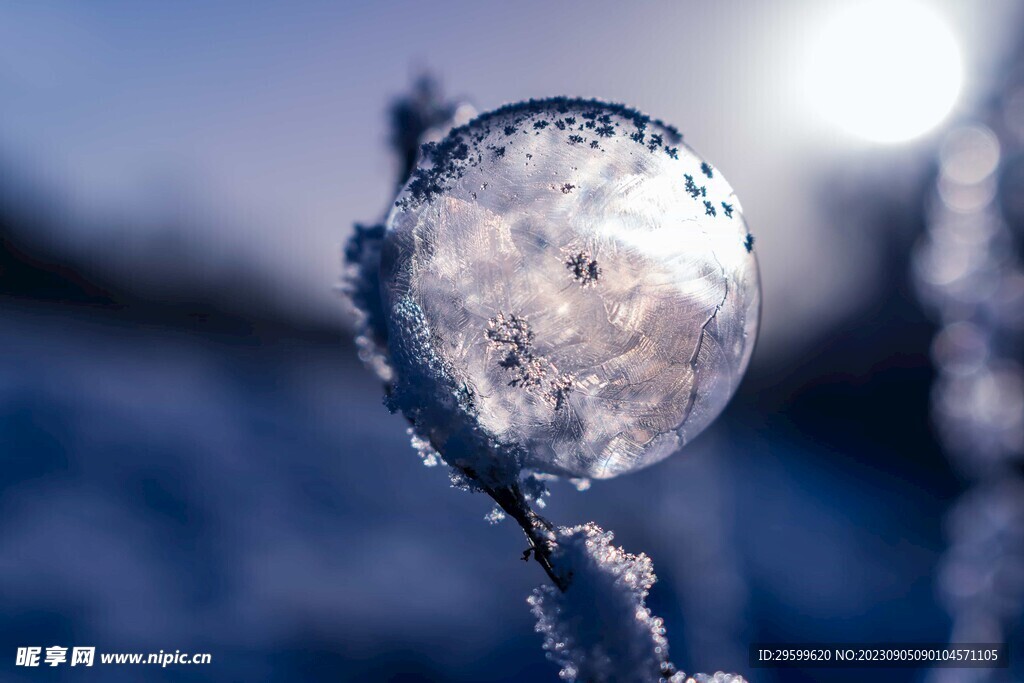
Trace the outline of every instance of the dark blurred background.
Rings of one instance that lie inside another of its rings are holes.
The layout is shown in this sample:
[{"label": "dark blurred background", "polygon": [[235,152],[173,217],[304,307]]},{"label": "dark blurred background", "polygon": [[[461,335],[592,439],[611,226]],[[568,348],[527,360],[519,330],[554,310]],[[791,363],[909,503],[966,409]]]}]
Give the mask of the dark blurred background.
[{"label": "dark blurred background", "polygon": [[[557,668],[545,660],[524,599],[544,578],[538,567],[518,561],[525,542],[513,524],[487,525],[488,498],[450,490],[444,471],[424,468],[409,445],[403,421],[383,408],[380,385],[355,357],[351,313],[338,293],[342,246],[354,221],[376,221],[391,199],[399,163],[388,151],[389,107],[426,70],[437,75],[450,96],[484,110],[518,99],[561,94],[596,96],[631,104],[674,124],[734,185],[755,236],[765,295],[761,337],[748,377],[722,419],[693,445],[656,467],[578,491],[556,484],[546,514],[561,525],[592,520],[612,530],[625,549],[651,555],[659,578],[648,603],[666,622],[674,661],[686,671],[737,671],[754,681],[925,681],[927,670],[756,670],[746,666],[750,642],[946,642],[958,617],[939,578],[949,542],[947,509],[982,476],[948,458],[931,412],[933,336],[947,320],[922,305],[911,262],[937,197],[964,214],[942,189],[942,148],[952,131],[981,126],[1003,144],[1024,129],[1020,8],[1012,1],[916,3],[750,2],[650,4],[450,3],[3,3],[0,10],[0,674],[2,680],[556,681]],[[211,666],[15,668],[15,649],[27,645],[95,645],[100,652],[210,651]],[[1006,639],[1020,649],[1019,610],[1007,602]],[[1024,191],[1023,172],[997,190],[1012,200]],[[838,23],[853,37],[851,49],[825,39]],[[1010,251],[1019,247],[1020,224],[1011,222]],[[894,89],[879,80],[892,70],[900,79]],[[1021,541],[1016,526],[999,548]]]}]

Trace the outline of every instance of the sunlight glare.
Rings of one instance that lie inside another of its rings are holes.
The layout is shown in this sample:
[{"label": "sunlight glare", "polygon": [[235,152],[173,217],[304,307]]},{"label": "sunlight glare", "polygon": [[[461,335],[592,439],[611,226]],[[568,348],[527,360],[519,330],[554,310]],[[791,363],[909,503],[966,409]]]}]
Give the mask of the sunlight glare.
[{"label": "sunlight glare", "polygon": [[828,121],[846,131],[869,141],[885,143],[902,142],[922,135],[938,125],[951,111],[960,91],[963,74],[960,49],[948,26],[929,7],[910,0],[870,0],[845,7],[830,18],[818,32],[807,59],[807,92],[812,108]]}]

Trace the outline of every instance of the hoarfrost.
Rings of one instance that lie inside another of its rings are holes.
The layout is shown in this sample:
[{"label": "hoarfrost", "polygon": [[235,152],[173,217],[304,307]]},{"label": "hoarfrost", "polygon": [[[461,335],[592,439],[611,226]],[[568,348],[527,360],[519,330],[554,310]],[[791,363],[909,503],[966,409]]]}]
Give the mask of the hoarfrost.
[{"label": "hoarfrost", "polygon": [[410,443],[419,456],[426,467],[434,467],[445,462],[438,452],[427,441],[416,434],[414,429],[411,427],[406,429],[410,437]]},{"label": "hoarfrost", "polygon": [[591,481],[586,478],[570,478],[568,481],[577,491],[582,492],[589,490],[591,486]]},{"label": "hoarfrost", "polygon": [[713,675],[697,674],[688,679],[671,664],[662,620],[652,615],[644,600],[656,579],[651,560],[645,554],[633,555],[612,544],[614,535],[592,523],[569,528],[559,527],[553,562],[568,580],[568,588],[563,592],[550,585],[539,586],[527,600],[537,621],[536,630],[544,636],[543,646],[549,657],[561,666],[560,677],[568,681],[643,683],[666,681],[673,683],[744,683],[742,677],[719,672]]},{"label": "hoarfrost", "polygon": [[555,477],[538,473],[529,473],[521,480],[520,485],[526,500],[540,508],[544,508],[546,504],[545,498],[551,495],[546,483]]},{"label": "hoarfrost", "polygon": [[488,523],[493,525],[505,520],[507,516],[499,507],[495,506],[484,518]]},{"label": "hoarfrost", "polygon": [[656,680],[668,671],[668,646],[661,620],[652,616],[643,602],[655,580],[651,560],[645,555],[632,555],[611,544],[613,535],[592,523],[558,530],[558,549],[553,557],[561,571],[570,577],[567,590],[562,592],[548,584],[535,589],[528,601],[537,620],[536,630],[544,636],[544,647],[549,657],[562,667],[560,675],[564,680],[643,682]]}]

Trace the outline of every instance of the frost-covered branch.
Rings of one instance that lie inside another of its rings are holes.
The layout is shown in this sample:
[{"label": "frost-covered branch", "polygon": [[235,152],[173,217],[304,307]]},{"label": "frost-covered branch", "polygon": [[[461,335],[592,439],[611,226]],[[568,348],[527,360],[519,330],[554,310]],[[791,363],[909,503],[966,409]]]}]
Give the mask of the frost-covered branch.
[{"label": "frost-covered branch", "polygon": [[551,659],[561,666],[560,677],[564,679],[593,682],[638,683],[661,680],[677,683],[692,682],[743,683],[742,677],[720,672],[714,675],[698,674],[689,679],[668,660],[668,645],[662,619],[652,615],[644,600],[656,579],[650,558],[643,554],[633,555],[612,544],[613,534],[592,523],[568,528],[559,528],[554,560],[558,569],[571,575],[571,583],[562,592],[550,586],[542,586],[534,590],[528,601],[537,620],[536,630],[544,636],[544,648]]},{"label": "frost-covered branch", "polygon": [[558,589],[565,591],[571,579],[571,572],[564,567],[556,566],[553,557],[558,547],[558,538],[553,526],[549,521],[534,511],[518,483],[514,483],[500,487],[491,487],[477,480],[472,470],[462,470],[462,472],[492,498],[502,511],[518,523],[530,544],[522,559],[528,560],[531,556],[541,566]]},{"label": "frost-covered branch", "polygon": [[563,591],[545,585],[534,590],[528,602],[537,621],[537,630],[544,635],[544,648],[552,659],[562,667],[561,676],[569,680],[643,682],[672,677],[677,673],[668,661],[668,645],[661,619],[652,616],[644,601],[655,580],[652,562],[646,555],[632,555],[611,544],[614,535],[591,523],[579,526],[559,529],[557,547],[554,558],[559,570],[568,574],[571,580]]}]

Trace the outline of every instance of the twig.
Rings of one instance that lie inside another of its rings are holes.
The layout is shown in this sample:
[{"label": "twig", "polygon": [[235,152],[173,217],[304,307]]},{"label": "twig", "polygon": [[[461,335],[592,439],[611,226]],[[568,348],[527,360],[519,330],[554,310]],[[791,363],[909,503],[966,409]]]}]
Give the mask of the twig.
[{"label": "twig", "polygon": [[[572,574],[564,575],[558,572],[553,559],[553,555],[558,546],[554,526],[546,519],[533,510],[518,484],[514,483],[497,488],[485,485],[470,468],[458,468],[462,473],[491,497],[504,512],[518,523],[531,545],[534,559],[539,563],[555,585],[563,592],[568,588]],[[525,553],[524,560],[528,558]]]}]

